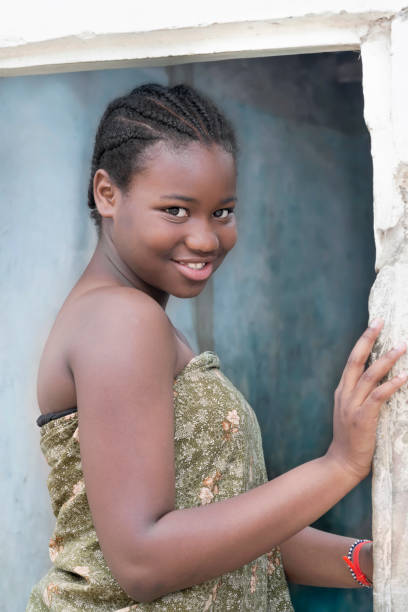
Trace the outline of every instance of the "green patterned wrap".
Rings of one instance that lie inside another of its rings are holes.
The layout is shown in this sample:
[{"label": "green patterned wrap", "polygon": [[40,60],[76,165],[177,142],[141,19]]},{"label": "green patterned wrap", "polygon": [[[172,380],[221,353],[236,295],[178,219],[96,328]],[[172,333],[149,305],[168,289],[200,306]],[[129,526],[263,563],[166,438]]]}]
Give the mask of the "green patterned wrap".
[{"label": "green patterned wrap", "polygon": [[[78,414],[75,412],[48,422],[41,427],[41,449],[50,467],[48,484],[53,510],[57,520],[49,546],[49,553],[53,566],[32,590],[26,612],[71,612],[75,611],[122,612],[134,610],[141,612],[225,612],[229,611],[278,612],[293,612],[279,549],[275,548],[247,565],[201,584],[162,597],[150,603],[138,603],[128,597],[112,575],[101,552],[87,500],[81,464],[78,431]],[[176,489],[176,508],[180,509],[213,503],[233,497],[267,481],[259,426],[254,412],[243,396],[220,370],[220,359],[211,351],[205,351],[192,359],[174,380]]]}]

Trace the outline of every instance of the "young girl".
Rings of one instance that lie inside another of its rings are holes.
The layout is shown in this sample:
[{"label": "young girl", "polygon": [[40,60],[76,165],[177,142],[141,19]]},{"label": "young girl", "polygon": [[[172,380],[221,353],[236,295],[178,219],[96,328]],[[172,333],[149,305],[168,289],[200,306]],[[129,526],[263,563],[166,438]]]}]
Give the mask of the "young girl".
[{"label": "young girl", "polygon": [[[101,120],[95,140],[88,202],[100,236],[91,261],[61,308],[44,349],[37,378],[42,450],[50,467],[48,486],[57,523],[48,547],[53,566],[33,589],[26,610],[165,611],[293,611],[285,579],[303,584],[340,587],[370,585],[372,577],[372,544],[326,533],[308,527],[369,474],[380,407],[407,379],[406,374],[379,384],[406,349],[403,343],[365,369],[365,365],[383,322],[373,322],[354,347],[335,394],[333,439],[326,454],[267,482],[258,420],[243,396],[221,372],[219,357],[209,350],[195,356],[185,337],[172,324],[165,312],[168,297],[191,298],[198,295],[238,239],[234,211],[236,199],[236,143],[230,124],[209,100],[183,84],[169,89],[155,84],[142,86],[110,103]],[[353,573],[342,558],[348,554]]]}]

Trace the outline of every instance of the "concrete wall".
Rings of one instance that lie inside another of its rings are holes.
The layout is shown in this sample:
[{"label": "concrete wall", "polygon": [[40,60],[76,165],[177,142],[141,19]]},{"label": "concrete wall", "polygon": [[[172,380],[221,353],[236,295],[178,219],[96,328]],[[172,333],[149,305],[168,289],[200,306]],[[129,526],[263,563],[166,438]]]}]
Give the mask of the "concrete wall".
[{"label": "concrete wall", "polygon": [[[124,66],[168,64],[214,59],[323,51],[327,50],[358,49],[362,40],[378,22],[390,20],[407,6],[404,0],[317,0],[274,1],[254,0],[249,3],[213,0],[198,4],[179,0],[170,4],[163,1],[143,5],[143,10],[131,0],[116,0],[114,7],[107,8],[98,0],[72,0],[69,4],[55,3],[51,0],[38,0],[34,5],[22,0],[7,3],[0,25],[0,75],[15,74],[32,74]],[[47,19],[38,19],[38,15],[46,15]]]},{"label": "concrete wall", "polygon": [[[94,229],[87,218],[86,192],[93,133],[107,100],[149,79],[164,83],[185,80],[211,93],[236,124],[242,152],[239,171],[238,244],[203,294],[196,300],[170,300],[169,313],[197,350],[214,349],[219,354],[224,370],[244,393],[257,411],[263,432],[266,460],[271,477],[325,451],[330,439],[332,396],[350,347],[367,322],[367,297],[373,278],[371,166],[368,135],[362,120],[362,95],[355,56],[327,54],[208,63],[162,69],[139,69],[2,79],[1,86],[2,113],[0,123],[3,226],[0,265],[4,331],[1,337],[0,391],[1,395],[0,460],[7,468],[1,491],[6,503],[2,519],[1,552],[0,609],[8,612],[23,609],[30,587],[49,566],[47,543],[53,524],[45,482],[47,470],[38,446],[39,432],[36,426],[35,376],[40,352],[50,325],[67,291],[84,267],[95,243]],[[369,484],[367,480],[319,522],[322,528],[360,537],[370,536]],[[370,609],[370,595],[365,592],[299,588],[292,591],[296,608],[303,611]],[[355,77],[343,80],[349,69]]]},{"label": "concrete wall", "polygon": [[[378,357],[397,343],[408,338],[408,216],[408,82],[406,76],[406,60],[408,52],[408,9],[389,22],[379,23],[363,43],[362,52],[364,70],[365,116],[371,136],[374,177],[374,231],[376,247],[376,267],[378,274],[370,296],[370,311],[373,318],[381,315],[386,323],[373,353],[373,358]],[[406,384],[387,404],[382,411],[377,432],[377,446],[374,461],[373,496],[374,574],[374,593],[375,609],[381,612],[403,612],[407,609],[408,593],[407,569],[408,565],[408,528],[407,524],[408,480],[408,393]],[[390,377],[408,369],[408,357],[406,353],[391,371]]]}]

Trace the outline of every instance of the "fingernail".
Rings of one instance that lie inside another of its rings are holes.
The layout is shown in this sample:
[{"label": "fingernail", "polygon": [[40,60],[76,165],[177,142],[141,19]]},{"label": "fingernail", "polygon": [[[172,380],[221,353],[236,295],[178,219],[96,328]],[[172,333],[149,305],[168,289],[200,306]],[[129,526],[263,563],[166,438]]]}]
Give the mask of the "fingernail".
[{"label": "fingernail", "polygon": [[383,319],[379,318],[375,318],[369,325],[369,327],[375,329],[375,328],[379,328],[382,324],[383,323]]},{"label": "fingernail", "polygon": [[404,371],[397,375],[397,378],[402,379],[402,380],[407,378],[408,376],[408,372]]},{"label": "fingernail", "polygon": [[397,351],[405,350],[406,348],[406,343],[404,342],[399,342],[392,348]]}]

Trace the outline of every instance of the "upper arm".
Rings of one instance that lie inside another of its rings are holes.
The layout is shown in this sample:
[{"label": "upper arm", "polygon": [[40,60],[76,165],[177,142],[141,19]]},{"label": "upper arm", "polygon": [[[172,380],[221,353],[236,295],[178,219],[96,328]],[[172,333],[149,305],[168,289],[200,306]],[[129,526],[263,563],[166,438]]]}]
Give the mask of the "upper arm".
[{"label": "upper arm", "polygon": [[68,356],[69,364],[75,380],[79,421],[79,435],[81,458],[88,500],[94,524],[103,554],[111,571],[125,590],[130,570],[142,562],[143,548],[143,537],[152,523],[174,507],[174,499],[173,386],[176,351],[173,332],[164,311],[150,297],[137,295],[133,290],[119,289],[92,294],[82,307]]}]

